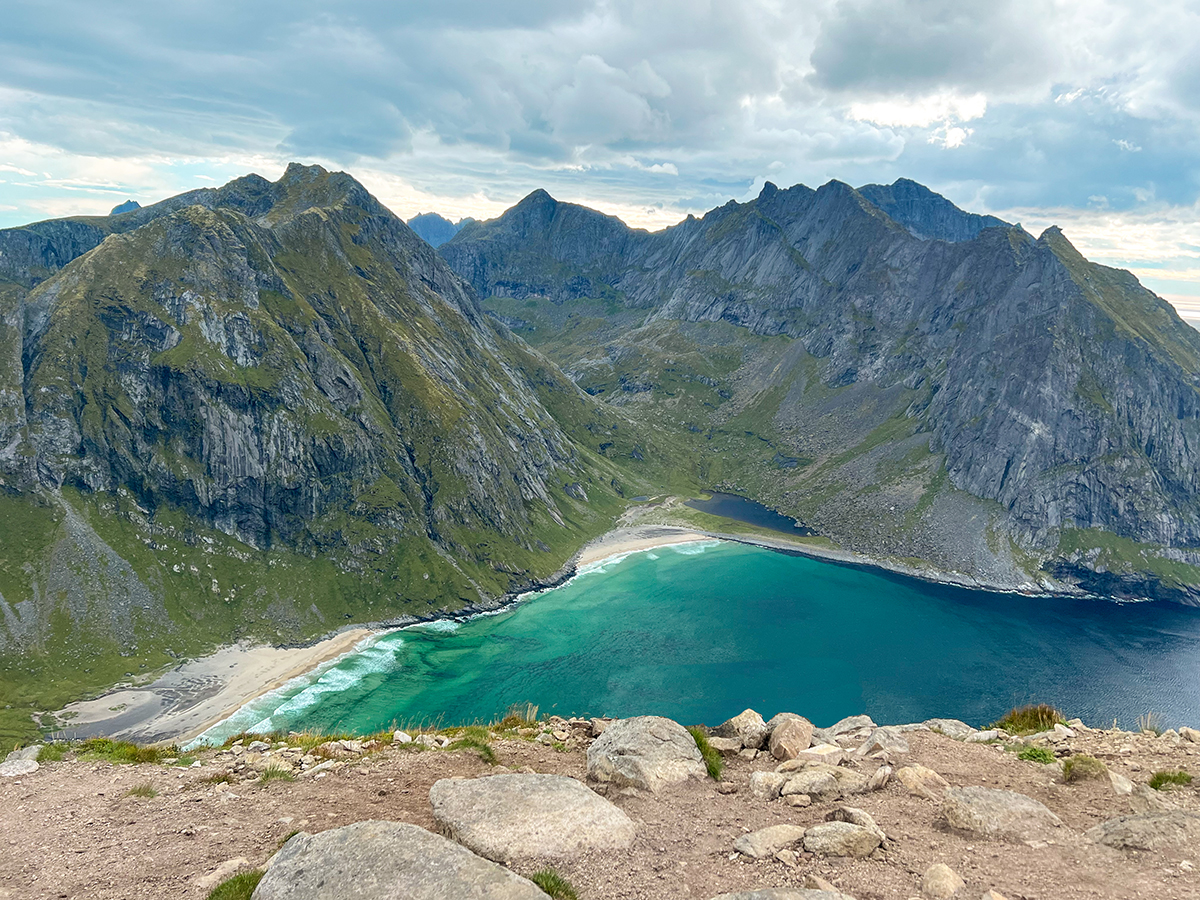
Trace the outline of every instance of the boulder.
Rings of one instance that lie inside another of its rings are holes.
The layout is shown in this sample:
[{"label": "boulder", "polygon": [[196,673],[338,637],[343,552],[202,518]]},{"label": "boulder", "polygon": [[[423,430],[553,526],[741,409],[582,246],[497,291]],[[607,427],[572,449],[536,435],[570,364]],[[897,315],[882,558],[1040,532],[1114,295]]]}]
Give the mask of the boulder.
[{"label": "boulder", "polygon": [[925,720],[922,724],[926,726],[929,730],[939,732],[956,740],[964,740],[976,732],[975,728],[959,720],[937,718]]},{"label": "boulder", "polygon": [[735,738],[741,741],[743,747],[753,749],[761,749],[766,742],[769,735],[769,730],[761,715],[750,708],[713,729],[713,736],[725,738]]},{"label": "boulder", "polygon": [[913,795],[936,801],[941,799],[943,790],[949,786],[948,782],[932,769],[921,765],[913,765],[900,768],[895,773],[896,779]]},{"label": "boulder", "polygon": [[826,814],[826,821],[841,821],[861,826],[877,834],[881,841],[886,840],[886,834],[877,824],[871,815],[864,810],[858,808],[846,806],[841,806]]},{"label": "boulder", "polygon": [[882,765],[869,777],[866,789],[868,791],[877,791],[883,789],[889,782],[893,774],[893,768],[888,765]]},{"label": "boulder", "polygon": [[878,834],[865,827],[847,822],[835,821],[812,826],[805,831],[803,841],[805,850],[820,855],[842,857],[862,858],[867,856],[880,846],[881,840]]},{"label": "boulder", "polygon": [[33,760],[25,759],[14,759],[16,760],[6,761],[0,764],[0,777],[20,777],[31,774],[39,769],[39,763]]},{"label": "boulder", "polygon": [[788,778],[780,792],[781,796],[787,796],[801,794],[807,795],[816,800],[823,800],[836,797],[842,792],[838,780],[831,773],[818,769],[809,769],[800,772]]},{"label": "boulder", "polygon": [[895,753],[909,753],[909,745],[900,730],[893,726],[885,726],[875,729],[855,751],[856,755],[861,757],[880,752]]},{"label": "boulder", "polygon": [[771,731],[769,741],[769,748],[773,757],[779,760],[794,759],[802,751],[806,750],[810,746],[813,729],[812,723],[805,719],[797,717],[784,720]]},{"label": "boulder", "polygon": [[826,729],[814,729],[813,742],[832,744],[849,748],[858,746],[877,727],[871,718],[865,715],[858,715],[845,718]]},{"label": "boulder", "polygon": [[43,745],[38,744],[23,748],[14,750],[6,755],[5,762],[24,760],[27,761],[37,761],[39,755]]},{"label": "boulder", "polygon": [[1170,848],[1200,845],[1200,815],[1179,810],[1173,810],[1120,817],[1108,820],[1085,832],[1085,837],[1097,843],[1117,849],[1150,851]]},{"label": "boulder", "polygon": [[411,824],[369,820],[311,835],[302,833],[289,840],[277,854],[253,894],[253,900],[342,900],[348,896],[362,900],[479,900],[545,900],[545,895],[536,885],[446,839]]},{"label": "boulder", "polygon": [[709,745],[723,756],[736,756],[743,749],[740,739],[736,738],[723,738],[714,736],[708,738]]},{"label": "boulder", "polygon": [[838,766],[846,757],[846,751],[835,744],[817,744],[797,753],[794,760],[804,763],[820,763],[831,766]]},{"label": "boulder", "polygon": [[1038,839],[1062,824],[1059,818],[1040,802],[1016,792],[974,786],[945,789],[942,812],[948,824],[954,828],[975,833],[989,839],[1024,841]]},{"label": "boulder", "polygon": [[397,730],[393,735],[393,742],[397,744],[407,744],[413,742],[413,737],[405,731]]},{"label": "boulder", "polygon": [[1180,728],[1178,733],[1183,740],[1187,742],[1200,743],[1200,730],[1184,726]]},{"label": "boulder", "polygon": [[1114,792],[1119,795],[1128,795],[1132,793],[1134,788],[1133,782],[1128,778],[1110,769],[1107,774]]},{"label": "boulder", "polygon": [[779,851],[802,840],[806,830],[800,826],[788,824],[781,824],[764,828],[738,837],[733,844],[734,850],[746,856],[756,859],[762,859],[774,856]]},{"label": "boulder", "polygon": [[932,900],[949,900],[957,891],[965,886],[965,881],[948,866],[942,863],[935,863],[926,870],[922,878],[921,889],[923,896]]},{"label": "boulder", "polygon": [[1004,732],[997,729],[988,729],[990,730],[976,731],[968,735],[964,739],[966,743],[985,743],[990,741],[999,740],[1004,737]]},{"label": "boulder", "polygon": [[773,800],[779,797],[782,789],[789,779],[786,775],[774,772],[755,772],[751,774],[749,782],[752,795],[758,799]]},{"label": "boulder", "polygon": [[475,853],[499,862],[532,857],[552,859],[569,858],[586,851],[627,849],[637,833],[633,822],[624,812],[573,778],[557,775],[502,774],[474,779],[441,779],[429,790],[434,819],[441,830]]},{"label": "boulder", "polygon": [[682,726],[670,719],[654,716],[641,716],[612,722],[587,750],[587,774],[590,779],[656,792],[692,777],[705,778],[707,770],[692,735]]},{"label": "boulder", "polygon": [[1151,788],[1146,784],[1135,784],[1132,789],[1129,798],[1130,806],[1133,813],[1138,814],[1163,811],[1170,808],[1158,791]]}]

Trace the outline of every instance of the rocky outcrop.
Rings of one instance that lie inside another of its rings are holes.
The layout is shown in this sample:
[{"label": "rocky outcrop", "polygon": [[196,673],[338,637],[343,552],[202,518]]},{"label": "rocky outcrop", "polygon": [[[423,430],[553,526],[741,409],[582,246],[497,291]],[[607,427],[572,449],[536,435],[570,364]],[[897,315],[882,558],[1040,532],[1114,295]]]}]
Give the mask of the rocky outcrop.
[{"label": "rocky outcrop", "polygon": [[1024,795],[1011,791],[972,786],[957,788],[946,788],[943,796],[942,813],[949,827],[971,832],[990,839],[1024,841],[1044,838],[1062,824],[1060,819],[1043,804]]},{"label": "rocky outcrop", "polygon": [[1174,847],[1195,846],[1200,840],[1200,815],[1179,810],[1171,810],[1111,819],[1087,831],[1085,837],[1098,843],[1121,850],[1134,850],[1151,851]]},{"label": "rocky outcrop", "polygon": [[653,716],[642,716],[617,721],[609,725],[587,751],[587,775],[592,780],[656,792],[693,777],[702,778],[706,776],[706,769],[694,738],[679,724],[669,719]]},{"label": "rocky outcrop", "polygon": [[311,835],[302,833],[287,841],[254,891],[253,900],[341,900],[350,896],[364,900],[391,900],[399,896],[422,900],[544,900],[545,894],[531,882],[455,844],[414,825],[382,821],[365,821]]},{"label": "rocky outcrop", "polygon": [[626,849],[637,834],[634,824],[624,812],[574,779],[555,775],[502,774],[480,779],[448,779],[435,782],[429,794],[435,823],[454,839],[479,855],[504,863],[525,858],[559,859],[587,852]]}]

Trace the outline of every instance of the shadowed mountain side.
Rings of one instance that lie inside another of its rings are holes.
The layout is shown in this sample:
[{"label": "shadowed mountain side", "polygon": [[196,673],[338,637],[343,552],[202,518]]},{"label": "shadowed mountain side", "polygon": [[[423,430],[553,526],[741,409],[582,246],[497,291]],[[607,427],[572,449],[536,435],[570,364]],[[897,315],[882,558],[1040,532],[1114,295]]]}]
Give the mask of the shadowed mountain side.
[{"label": "shadowed mountain side", "polygon": [[[1200,506],[1196,494],[1200,421],[1200,335],[1129,274],[1087,262],[1056,228],[1036,240],[1022,230],[963,212],[917,184],[903,182],[861,193],[840,182],[781,190],[768,183],[754,201],[719,208],[654,234],[630,229],[617,220],[536,192],[498,219],[466,228],[439,251],[503,319],[553,356],[584,389],[684,426],[699,448],[711,451],[713,484],[747,490],[846,544],[1020,585],[1054,576],[1114,592],[1194,600],[1200,579]],[[953,241],[916,236],[921,229],[955,237]],[[902,219],[903,225],[868,198],[872,194]]]}]

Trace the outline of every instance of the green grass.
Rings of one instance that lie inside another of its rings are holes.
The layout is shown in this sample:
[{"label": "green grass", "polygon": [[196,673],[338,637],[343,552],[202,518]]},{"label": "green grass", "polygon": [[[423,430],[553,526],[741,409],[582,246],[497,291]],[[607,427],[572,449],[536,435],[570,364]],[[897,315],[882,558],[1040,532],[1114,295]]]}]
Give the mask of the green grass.
[{"label": "green grass", "polygon": [[717,781],[721,780],[723,769],[723,761],[719,752],[711,746],[706,735],[703,730],[697,727],[689,727],[688,731],[692,735],[704,761],[709,777]]},{"label": "green grass", "polygon": [[494,728],[498,731],[503,731],[536,726],[538,722],[538,706],[531,703],[511,705],[502,719],[495,723]]},{"label": "green grass", "polygon": [[1041,747],[1029,746],[1021,749],[1017,755],[1018,759],[1045,764],[1053,764],[1057,759],[1051,750]]},{"label": "green grass", "polygon": [[126,796],[144,798],[152,798],[157,797],[159,792],[151,783],[145,782],[132,788],[127,792]]},{"label": "green grass", "polygon": [[1192,784],[1193,778],[1186,770],[1159,770],[1154,772],[1148,783],[1151,788],[1159,791],[1174,786],[1184,786]]},{"label": "green grass", "polygon": [[275,781],[288,782],[293,782],[297,779],[292,772],[277,766],[269,766],[262,771],[258,783],[261,785],[267,785]]},{"label": "green grass", "polygon": [[255,890],[265,873],[261,871],[239,873],[224,881],[208,894],[206,900],[250,900]]},{"label": "green grass", "polygon": [[1066,723],[1063,714],[1058,710],[1047,704],[1036,704],[1012,709],[989,727],[1003,730],[1011,734],[1019,735],[1036,733],[1052,729],[1056,723]]},{"label": "green grass", "polygon": [[41,747],[37,759],[39,763],[63,761],[66,753],[70,750],[70,745],[64,742],[54,742]]},{"label": "green grass", "polygon": [[578,896],[572,885],[552,868],[544,868],[530,875],[529,879],[545,893],[554,900],[578,900]]},{"label": "green grass", "polygon": [[1068,783],[1087,779],[1101,778],[1107,775],[1108,770],[1106,765],[1100,760],[1085,754],[1079,754],[1070,757],[1063,763],[1063,780]]},{"label": "green grass", "polygon": [[120,764],[159,763],[168,758],[179,757],[178,747],[141,746],[127,741],[118,741],[106,738],[92,738],[77,744],[76,751],[80,757],[107,761]]},{"label": "green grass", "polygon": [[209,785],[224,784],[234,784],[237,780],[236,776],[230,772],[220,772],[202,779],[200,783]]},{"label": "green grass", "polygon": [[1138,717],[1137,727],[1140,732],[1149,733],[1157,736],[1163,733],[1161,716],[1157,713],[1149,712]]},{"label": "green grass", "polygon": [[[450,743],[445,749],[450,751],[463,750],[474,750],[482,760],[490,765],[495,765],[498,759],[486,736],[486,729],[475,726],[464,730],[460,737]],[[474,727],[483,732],[483,736],[472,730]]]}]

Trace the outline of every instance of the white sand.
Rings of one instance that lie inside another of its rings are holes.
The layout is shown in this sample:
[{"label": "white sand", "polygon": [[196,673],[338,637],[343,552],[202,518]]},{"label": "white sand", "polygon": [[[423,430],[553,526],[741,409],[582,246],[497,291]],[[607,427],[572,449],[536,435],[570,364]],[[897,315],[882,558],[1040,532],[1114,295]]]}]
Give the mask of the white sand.
[{"label": "white sand", "polygon": [[666,546],[716,540],[712,536],[677,527],[655,525],[616,529],[589,543],[576,556],[576,567],[582,567],[616,556]]},{"label": "white sand", "polygon": [[243,705],[330,660],[354,650],[359,643],[374,634],[368,629],[353,629],[305,648],[281,648],[243,644],[223,648],[208,656],[185,662],[147,686],[116,690],[94,700],[72,703],[59,713],[63,737],[112,736],[144,743],[168,740],[184,743],[240,709]]}]

